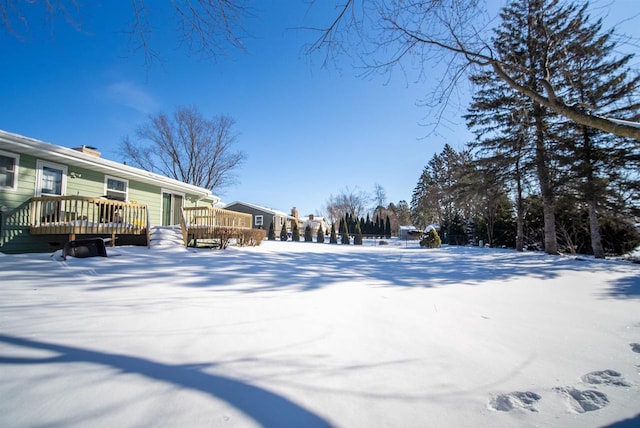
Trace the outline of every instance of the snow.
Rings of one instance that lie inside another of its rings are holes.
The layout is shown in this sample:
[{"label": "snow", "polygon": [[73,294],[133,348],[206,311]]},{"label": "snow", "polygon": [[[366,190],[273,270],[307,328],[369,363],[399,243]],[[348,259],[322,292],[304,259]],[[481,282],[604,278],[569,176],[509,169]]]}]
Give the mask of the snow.
[{"label": "snow", "polygon": [[598,427],[626,421],[631,425],[640,423],[640,265],[619,261],[551,256],[540,253],[465,247],[422,249],[414,244],[391,240],[388,245],[349,246],[295,242],[265,241],[260,247],[217,250],[124,247],[108,248],[110,257],[55,261],[49,254],[0,256],[0,427],[78,426],[346,427],[423,427],[492,426]]}]

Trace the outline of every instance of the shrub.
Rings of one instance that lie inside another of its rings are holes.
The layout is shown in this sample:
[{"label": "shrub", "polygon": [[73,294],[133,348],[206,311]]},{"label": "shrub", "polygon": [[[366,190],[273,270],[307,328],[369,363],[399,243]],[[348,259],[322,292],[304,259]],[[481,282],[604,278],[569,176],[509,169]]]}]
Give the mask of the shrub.
[{"label": "shrub", "polygon": [[264,239],[266,234],[264,230],[258,229],[247,229],[249,230],[244,230],[239,234],[238,241],[238,246],[259,246]]},{"label": "shrub", "polygon": [[275,240],[276,238],[274,224],[273,220],[270,224],[268,234],[268,240]]},{"label": "shrub", "polygon": [[330,238],[330,241],[328,241],[332,244],[337,244],[337,237],[334,223],[332,223]]},{"label": "shrub", "polygon": [[312,230],[309,224],[305,227],[304,236],[304,241],[307,242],[312,242]]},{"label": "shrub", "polygon": [[280,234],[280,240],[283,241],[287,241],[288,237],[288,233],[287,228],[286,221],[285,221],[282,226]]},{"label": "shrub", "polygon": [[436,248],[441,246],[441,240],[437,232],[433,227],[423,237],[420,242],[420,246],[430,248]]},{"label": "shrub", "polygon": [[363,243],[363,235],[360,226],[359,221],[357,224],[356,222],[355,228],[354,245],[362,245]]},{"label": "shrub", "polygon": [[292,234],[292,241],[299,242],[300,240],[300,236],[299,229],[296,221],[293,223]]},{"label": "shrub", "polygon": [[324,238],[325,240],[324,233],[324,232],[321,225],[320,225],[317,232],[317,243],[324,243]]}]

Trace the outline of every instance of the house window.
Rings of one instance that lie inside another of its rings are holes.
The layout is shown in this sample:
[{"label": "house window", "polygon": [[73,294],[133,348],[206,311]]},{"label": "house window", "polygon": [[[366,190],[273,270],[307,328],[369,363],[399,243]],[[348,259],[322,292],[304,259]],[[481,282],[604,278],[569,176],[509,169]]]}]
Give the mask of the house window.
[{"label": "house window", "polygon": [[37,160],[37,167],[36,196],[59,196],[64,195],[66,185],[67,167],[43,161]]},{"label": "house window", "polygon": [[14,155],[9,153],[4,152],[0,152],[0,189],[13,190],[17,189],[17,174],[19,159],[18,155]]},{"label": "house window", "polygon": [[128,181],[112,177],[107,176],[105,179],[106,183],[105,184],[106,191],[105,192],[107,198],[120,201],[126,201],[128,198]]},{"label": "house window", "polygon": [[255,226],[263,226],[264,222],[263,221],[263,215],[256,215],[255,218]]}]

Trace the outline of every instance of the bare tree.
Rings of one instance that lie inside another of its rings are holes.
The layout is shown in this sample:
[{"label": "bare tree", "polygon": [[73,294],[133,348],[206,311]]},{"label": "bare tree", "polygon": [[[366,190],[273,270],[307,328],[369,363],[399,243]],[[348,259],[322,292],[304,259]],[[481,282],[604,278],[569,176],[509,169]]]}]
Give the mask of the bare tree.
[{"label": "bare tree", "polygon": [[329,199],[326,204],[326,209],[332,222],[334,222],[345,217],[345,213],[358,218],[364,214],[370,201],[370,196],[364,191],[353,189],[349,189],[348,187],[344,189],[336,196],[330,195]]},{"label": "bare tree", "polygon": [[237,141],[237,134],[232,130],[235,122],[231,117],[222,115],[206,120],[196,107],[181,107],[176,110],[172,117],[161,113],[149,116],[149,122],[137,129],[135,135],[139,141],[133,142],[127,137],[123,140],[122,151],[131,163],[143,169],[162,174],[180,181],[218,192],[222,189],[236,182],[236,177],[233,173],[245,159],[246,155],[241,151],[233,151],[232,145]]},{"label": "bare tree", "polygon": [[378,184],[380,183],[375,183],[374,186],[374,200],[375,206],[374,211],[381,207],[384,208],[386,204],[387,200],[386,192],[382,185]]},{"label": "bare tree", "polygon": [[[174,28],[177,41],[191,53],[198,54],[214,59],[227,54],[229,49],[244,50],[243,39],[246,33],[243,27],[244,20],[251,15],[247,0],[169,0],[170,13],[168,23],[165,15],[153,12],[168,5],[144,0],[131,0],[131,15],[122,17],[128,20],[123,24],[124,32],[129,35],[129,48],[134,51],[141,51],[147,66],[162,58],[153,41],[153,34],[164,28]],[[21,39],[25,38],[24,34],[29,32],[30,26],[27,16],[33,16],[33,12],[43,13],[42,19],[53,29],[55,22],[61,20],[79,30],[82,28],[82,8],[86,7],[78,0],[1,0],[0,5],[0,25],[8,32]]]},{"label": "bare tree", "polygon": [[0,24],[6,31],[21,40],[25,39],[24,33],[28,31],[30,26],[27,16],[35,7],[36,12],[41,12],[43,21],[53,28],[53,24],[57,19],[61,19],[75,28],[79,30],[81,25],[80,13],[81,5],[78,0],[34,0],[30,1],[10,0],[2,0],[0,3]]},{"label": "bare tree", "polygon": [[[416,66],[419,78],[424,78],[432,65],[442,63],[447,65],[434,98],[435,103],[446,104],[451,93],[470,67],[488,67],[512,88],[539,104],[579,124],[619,136],[640,140],[640,124],[637,117],[625,118],[604,117],[588,106],[566,104],[552,83],[563,70],[544,69],[543,78],[533,82],[521,81],[517,76],[535,74],[528,70],[523,70],[522,64],[507,62],[495,56],[491,44],[484,41],[489,36],[487,21],[480,22],[478,18],[487,17],[486,10],[478,0],[341,0],[335,19],[323,28],[312,28],[321,34],[314,43],[307,48],[309,53],[324,51],[325,64],[344,53],[354,50],[367,70],[387,73],[398,66],[405,74],[411,66]],[[620,82],[620,89],[632,94],[634,87],[626,87],[627,83],[636,79],[631,78],[627,81]],[[553,43],[553,34],[548,32],[549,43]]]}]

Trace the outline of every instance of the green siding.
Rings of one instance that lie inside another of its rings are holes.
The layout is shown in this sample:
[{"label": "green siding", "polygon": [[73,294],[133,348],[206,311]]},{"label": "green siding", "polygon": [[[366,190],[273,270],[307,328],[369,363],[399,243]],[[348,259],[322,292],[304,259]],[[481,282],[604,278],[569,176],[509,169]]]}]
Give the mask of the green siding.
[{"label": "green siding", "polygon": [[[65,194],[71,196],[76,196],[99,197],[105,195],[104,174],[81,168],[75,167],[68,167],[67,185]],[[72,172],[80,176],[75,178],[71,177]]]},{"label": "green siding", "polygon": [[[18,185],[16,190],[0,190],[0,205],[7,207],[6,212],[2,214],[2,232],[0,236],[0,251],[8,253],[43,251],[50,251],[55,249],[66,242],[67,237],[53,236],[35,236],[29,234],[29,199],[35,196],[36,180],[36,164],[39,159],[47,161],[46,157],[36,157],[18,153],[14,153],[19,155],[18,176]],[[59,162],[52,162],[67,167],[67,174],[65,195],[74,196],[99,197],[105,195],[105,174],[76,166],[65,165]],[[149,211],[151,226],[162,224],[161,220],[162,206],[162,187],[144,183],[128,180],[115,174],[107,174],[111,177],[123,179],[128,181],[128,196],[130,200],[147,206]],[[197,196],[187,192],[184,196],[184,206],[196,206]],[[199,201],[198,206],[211,205],[211,201]]]}]

